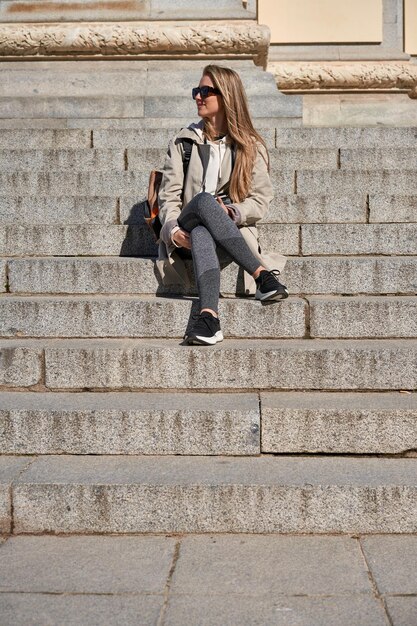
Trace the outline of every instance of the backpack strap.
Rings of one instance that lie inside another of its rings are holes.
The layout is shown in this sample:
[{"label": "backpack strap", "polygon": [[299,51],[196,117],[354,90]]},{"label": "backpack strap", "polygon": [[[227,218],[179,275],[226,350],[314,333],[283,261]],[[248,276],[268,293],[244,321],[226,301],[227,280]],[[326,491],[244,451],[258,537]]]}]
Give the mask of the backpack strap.
[{"label": "backpack strap", "polygon": [[184,179],[185,179],[188,169],[191,157],[192,149],[192,148],[194,144],[195,143],[193,139],[189,138],[182,138],[179,140],[181,144],[182,143],[184,151],[183,158],[183,169]]}]

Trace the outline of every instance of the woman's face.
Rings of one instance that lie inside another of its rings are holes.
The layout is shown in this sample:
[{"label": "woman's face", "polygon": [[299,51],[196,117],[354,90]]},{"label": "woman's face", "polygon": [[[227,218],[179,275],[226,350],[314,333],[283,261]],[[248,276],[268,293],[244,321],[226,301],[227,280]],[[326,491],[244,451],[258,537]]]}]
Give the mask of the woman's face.
[{"label": "woman's face", "polygon": [[[199,93],[196,98],[196,102],[198,110],[198,115],[201,117],[212,117],[223,111],[222,95],[210,94],[205,98],[203,99]],[[210,77],[206,75],[203,75],[199,83],[200,87],[204,86],[215,87]]]}]

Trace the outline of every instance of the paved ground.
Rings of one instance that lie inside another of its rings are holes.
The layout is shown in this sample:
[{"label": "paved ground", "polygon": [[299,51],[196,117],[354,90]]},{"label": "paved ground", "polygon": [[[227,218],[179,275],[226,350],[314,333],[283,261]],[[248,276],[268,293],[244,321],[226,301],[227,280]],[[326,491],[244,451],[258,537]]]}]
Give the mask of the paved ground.
[{"label": "paved ground", "polygon": [[417,535],[334,536],[230,535],[189,535],[185,536],[18,536],[0,540],[0,626],[96,626],[108,625],[203,626],[417,626]]}]

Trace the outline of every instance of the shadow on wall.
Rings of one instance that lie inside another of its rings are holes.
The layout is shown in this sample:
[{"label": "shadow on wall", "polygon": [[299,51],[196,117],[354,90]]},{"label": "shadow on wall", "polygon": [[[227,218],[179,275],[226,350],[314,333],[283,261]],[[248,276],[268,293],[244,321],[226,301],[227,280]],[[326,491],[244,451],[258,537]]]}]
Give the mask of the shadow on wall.
[{"label": "shadow on wall", "polygon": [[156,257],[158,254],[158,247],[154,240],[150,231],[145,221],[144,214],[146,200],[143,199],[133,205],[130,209],[129,216],[123,223],[128,226],[125,237],[120,250],[120,256],[149,257]]}]

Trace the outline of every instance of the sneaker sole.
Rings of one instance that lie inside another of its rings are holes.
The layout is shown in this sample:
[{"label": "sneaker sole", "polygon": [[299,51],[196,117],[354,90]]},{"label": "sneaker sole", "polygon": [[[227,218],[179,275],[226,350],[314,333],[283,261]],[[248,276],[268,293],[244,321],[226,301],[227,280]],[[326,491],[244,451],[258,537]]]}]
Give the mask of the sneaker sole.
[{"label": "sneaker sole", "polygon": [[188,345],[214,345],[218,342],[223,341],[224,337],[222,331],[217,331],[215,335],[211,337],[197,336],[188,336],[186,340]]},{"label": "sneaker sole", "polygon": [[289,292],[287,290],[284,292],[280,292],[275,290],[264,294],[262,294],[258,289],[255,296],[256,299],[262,301],[260,302],[271,301],[276,301],[285,299],[289,296]]}]

